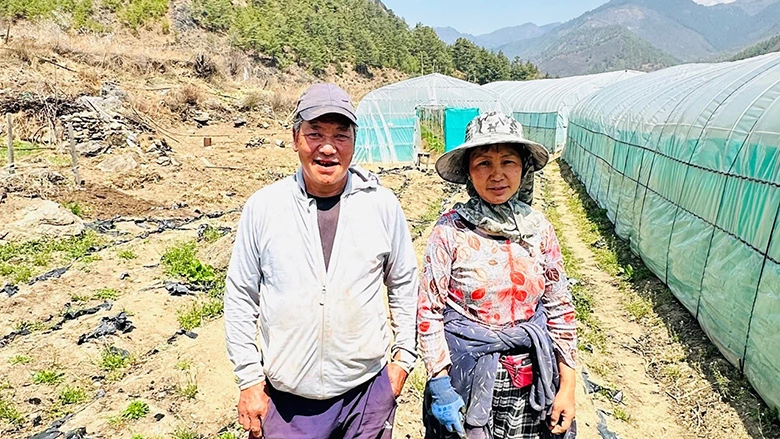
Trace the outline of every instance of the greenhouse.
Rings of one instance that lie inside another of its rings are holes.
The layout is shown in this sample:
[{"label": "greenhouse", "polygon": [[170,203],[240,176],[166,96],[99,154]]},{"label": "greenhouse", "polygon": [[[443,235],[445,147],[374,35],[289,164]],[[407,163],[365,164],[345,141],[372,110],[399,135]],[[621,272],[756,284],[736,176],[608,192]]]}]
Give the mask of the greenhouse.
[{"label": "greenhouse", "polygon": [[513,117],[523,125],[526,137],[542,144],[552,152],[560,151],[565,144],[569,112],[576,104],[589,95],[608,86],[644,73],[633,71],[618,71],[606,73],[557,79],[546,79],[530,81],[503,81],[486,84],[482,87],[494,91],[504,98],[510,107]]},{"label": "greenhouse", "polygon": [[627,80],[590,95],[571,111],[564,159],[583,182],[591,196],[607,211],[619,234],[689,310],[725,357],[745,374],[761,396],[774,408],[780,404],[780,297],[780,53],[776,53],[737,62],[679,66]]},{"label": "greenhouse", "polygon": [[390,163],[415,161],[417,152],[423,149],[442,152],[463,143],[467,123],[482,111],[508,111],[506,104],[495,92],[485,89],[475,84],[439,74],[431,74],[386,86],[368,93],[360,102],[357,111],[359,129],[357,137],[354,160],[359,163],[373,162]]}]

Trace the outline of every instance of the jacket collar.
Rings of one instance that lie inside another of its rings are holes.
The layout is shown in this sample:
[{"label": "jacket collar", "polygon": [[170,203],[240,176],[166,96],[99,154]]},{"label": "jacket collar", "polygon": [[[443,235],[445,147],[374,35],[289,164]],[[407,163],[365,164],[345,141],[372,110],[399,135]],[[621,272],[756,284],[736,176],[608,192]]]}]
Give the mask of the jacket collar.
[{"label": "jacket collar", "polygon": [[[377,175],[356,165],[352,165],[348,170],[347,177],[347,184],[343,193],[342,198],[358,192],[374,190],[381,184]],[[293,178],[297,184],[298,189],[295,193],[300,197],[305,199],[309,198],[306,192],[304,178],[302,168],[299,168]]]}]

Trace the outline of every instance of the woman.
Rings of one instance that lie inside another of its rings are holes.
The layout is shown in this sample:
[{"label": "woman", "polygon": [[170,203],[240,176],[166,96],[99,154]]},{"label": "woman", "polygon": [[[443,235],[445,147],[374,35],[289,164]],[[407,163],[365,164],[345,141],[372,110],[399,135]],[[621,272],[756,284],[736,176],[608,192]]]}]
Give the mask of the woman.
[{"label": "woman", "polygon": [[431,380],[426,388],[424,415],[426,438],[466,437],[471,438],[537,438],[564,435],[574,437],[574,404],[576,333],[574,310],[558,242],[552,226],[543,215],[520,200],[530,195],[520,186],[524,176],[545,166],[549,155],[543,146],[523,138],[521,125],[502,113],[489,113],[478,116],[468,124],[465,143],[442,156],[436,163],[437,172],[445,180],[466,185],[471,199],[443,215],[434,227],[425,254],[418,306],[418,327],[423,358]]}]

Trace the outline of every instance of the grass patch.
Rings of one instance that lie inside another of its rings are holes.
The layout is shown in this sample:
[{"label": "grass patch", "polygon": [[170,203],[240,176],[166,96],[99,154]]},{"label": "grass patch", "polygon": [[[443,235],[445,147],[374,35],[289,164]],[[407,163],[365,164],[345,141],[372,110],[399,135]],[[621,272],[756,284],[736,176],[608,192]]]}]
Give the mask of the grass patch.
[{"label": "grass patch", "polygon": [[61,404],[66,405],[79,404],[86,401],[87,397],[86,392],[82,389],[76,387],[66,386],[61,390],[59,396],[59,400]]},{"label": "grass patch", "polygon": [[224,236],[222,232],[218,229],[213,227],[207,227],[203,232],[202,236],[204,241],[208,243],[213,243],[220,239]]},{"label": "grass patch", "polygon": [[631,416],[626,410],[626,409],[621,406],[615,406],[613,411],[613,415],[615,419],[629,423],[631,420]]},{"label": "grass patch", "polygon": [[[559,241],[567,275],[572,282],[570,287],[572,295],[576,318],[579,323],[578,332],[579,339],[578,348],[582,350],[604,352],[606,348],[606,336],[602,328],[601,323],[593,311],[594,298],[592,293],[583,282],[582,271],[582,260],[574,255],[565,238],[562,234],[557,236]],[[563,227],[563,221],[555,203],[553,199],[552,190],[549,182],[545,181],[542,187],[543,194],[546,201],[544,208],[544,214],[556,230],[560,231]]]},{"label": "grass patch", "polygon": [[84,211],[82,207],[76,202],[68,202],[63,206],[66,208],[70,211],[75,215],[81,218],[83,218],[84,214]]},{"label": "grass patch", "polygon": [[64,378],[64,373],[53,369],[43,369],[37,371],[33,373],[33,383],[40,385],[56,385],[62,382]]},{"label": "grass patch", "polygon": [[201,439],[201,436],[195,431],[191,430],[181,427],[179,427],[172,433],[171,438],[174,439]]},{"label": "grass patch", "polygon": [[0,282],[24,283],[29,281],[33,276],[45,272],[47,267],[54,265],[64,265],[75,261],[88,260],[88,257],[98,250],[105,244],[105,240],[92,230],[88,230],[78,236],[54,240],[37,240],[20,243],[11,243],[0,245]]},{"label": "grass patch", "polygon": [[182,278],[192,283],[199,284],[211,284],[215,282],[217,278],[217,274],[215,269],[209,265],[202,263],[196,256],[196,243],[193,241],[183,241],[175,244],[167,249],[161,258],[161,262],[165,269],[166,275]]},{"label": "grass patch", "polygon": [[108,379],[114,381],[120,379],[124,374],[125,369],[131,365],[133,361],[132,355],[124,351],[113,346],[106,346],[101,352],[101,356],[98,362],[99,367],[108,373]]},{"label": "grass patch", "polygon": [[14,426],[21,426],[24,422],[25,419],[22,413],[17,410],[13,403],[0,398],[0,419]]},{"label": "grass patch", "polygon": [[28,332],[32,333],[42,331],[48,328],[43,322],[38,322],[22,321],[13,326],[14,331],[19,332]]},{"label": "grass patch", "polygon": [[137,258],[138,257],[136,253],[129,249],[125,249],[118,252],[117,255],[120,259],[127,260],[132,260]]},{"label": "grass patch", "polygon": [[11,365],[26,365],[31,363],[35,360],[31,357],[26,355],[17,354],[19,355],[15,355],[8,360]]},{"label": "grass patch", "polygon": [[182,371],[186,371],[190,369],[192,365],[192,362],[188,360],[181,360],[176,363],[175,368]]},{"label": "grass patch", "polygon": [[412,227],[411,234],[414,239],[421,237],[423,232],[430,224],[438,219],[440,215],[443,198],[438,198],[429,204],[427,209],[419,219],[411,221],[413,225]]},{"label": "grass patch", "polygon": [[98,300],[110,301],[114,301],[118,299],[121,293],[121,292],[115,289],[109,288],[101,288],[96,291],[92,298]]},{"label": "grass patch", "polygon": [[419,363],[413,370],[409,377],[408,376],[408,381],[411,385],[415,392],[417,392],[418,396],[422,396],[427,382],[427,372],[423,364]]},{"label": "grass patch", "polygon": [[177,393],[186,399],[194,399],[198,391],[198,387],[197,382],[193,380],[189,380],[185,386],[177,386]]},{"label": "grass patch", "polygon": [[130,402],[127,408],[122,412],[121,417],[127,420],[136,420],[140,419],[144,417],[149,413],[150,409],[149,405],[145,402],[140,400],[135,400]]},{"label": "grass patch", "polygon": [[181,327],[186,330],[191,330],[200,326],[206,321],[215,319],[222,315],[224,307],[222,300],[214,298],[208,298],[206,300],[194,303],[187,307],[181,309],[177,311],[177,319]]},{"label": "grass patch", "polygon": [[70,298],[71,302],[78,303],[84,303],[88,302],[91,298],[90,296],[82,295],[71,295]]}]

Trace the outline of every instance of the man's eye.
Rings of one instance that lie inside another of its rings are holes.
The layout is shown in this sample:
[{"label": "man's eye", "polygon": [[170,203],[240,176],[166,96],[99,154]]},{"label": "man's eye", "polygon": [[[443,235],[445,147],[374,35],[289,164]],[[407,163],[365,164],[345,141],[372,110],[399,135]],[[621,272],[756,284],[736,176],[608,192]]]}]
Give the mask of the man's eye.
[{"label": "man's eye", "polygon": [[305,136],[310,139],[319,139],[323,136],[321,134],[317,133],[308,133],[310,134],[306,134]]}]

